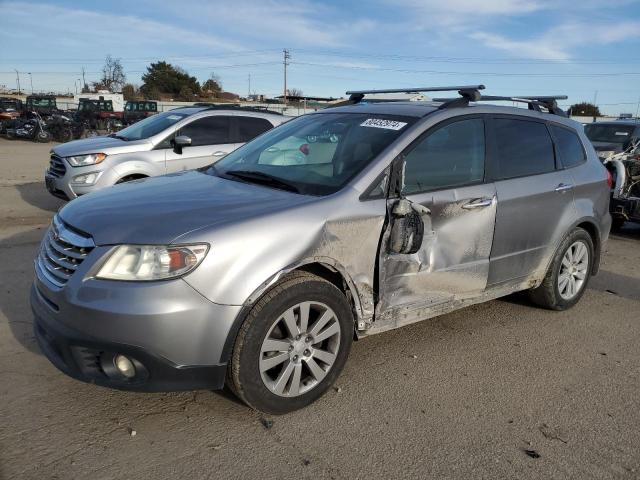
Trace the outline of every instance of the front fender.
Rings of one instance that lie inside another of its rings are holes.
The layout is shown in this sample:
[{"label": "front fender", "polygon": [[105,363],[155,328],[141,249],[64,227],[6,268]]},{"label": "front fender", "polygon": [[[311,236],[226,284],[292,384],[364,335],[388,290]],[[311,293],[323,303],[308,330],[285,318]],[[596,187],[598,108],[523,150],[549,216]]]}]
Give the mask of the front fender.
[{"label": "front fender", "polygon": [[120,162],[113,167],[120,178],[126,177],[132,175],[157,176],[165,174],[164,167],[164,162],[159,165],[153,162],[147,160],[137,159],[128,159]]}]

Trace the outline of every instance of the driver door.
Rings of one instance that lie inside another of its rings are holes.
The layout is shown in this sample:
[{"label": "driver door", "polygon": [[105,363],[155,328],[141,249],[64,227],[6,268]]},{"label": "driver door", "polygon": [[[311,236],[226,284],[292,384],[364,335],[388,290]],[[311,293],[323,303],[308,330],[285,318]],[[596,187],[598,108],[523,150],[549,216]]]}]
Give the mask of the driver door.
[{"label": "driver door", "polygon": [[412,144],[399,159],[402,163],[395,169],[400,172],[395,195],[391,195],[387,202],[387,225],[382,238],[379,257],[379,298],[376,307],[376,321],[391,328],[427,318],[457,300],[478,296],[486,289],[497,205],[495,184],[485,181],[485,122],[481,115],[444,122],[429,130]]}]

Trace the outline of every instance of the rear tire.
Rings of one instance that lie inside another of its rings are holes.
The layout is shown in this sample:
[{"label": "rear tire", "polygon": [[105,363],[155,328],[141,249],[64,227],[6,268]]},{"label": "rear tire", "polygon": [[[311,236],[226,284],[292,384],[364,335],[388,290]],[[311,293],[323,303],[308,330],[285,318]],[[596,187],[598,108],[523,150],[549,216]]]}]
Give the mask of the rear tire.
[{"label": "rear tire", "polygon": [[344,294],[330,282],[307,272],[295,272],[270,290],[254,305],[241,327],[236,339],[228,369],[227,382],[233,392],[253,409],[271,414],[283,414],[308,406],[323,395],[339,376],[346,362],[353,339],[354,321],[350,306]]},{"label": "rear tire", "polygon": [[532,302],[542,307],[555,310],[566,310],[577,303],[586,290],[593,266],[594,252],[593,242],[589,234],[582,228],[576,228],[563,240],[552,261],[549,269],[542,283],[536,288],[529,291],[529,296]]}]

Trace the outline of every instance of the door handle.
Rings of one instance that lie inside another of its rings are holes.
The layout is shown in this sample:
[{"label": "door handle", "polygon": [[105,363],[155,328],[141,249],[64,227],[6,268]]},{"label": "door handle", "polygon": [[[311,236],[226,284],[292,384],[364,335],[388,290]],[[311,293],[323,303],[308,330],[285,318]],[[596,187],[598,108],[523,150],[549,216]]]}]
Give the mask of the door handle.
[{"label": "door handle", "polygon": [[560,192],[572,189],[573,187],[574,186],[570,184],[560,183],[555,189],[556,192]]},{"label": "door handle", "polygon": [[223,156],[227,154],[227,152],[221,151],[217,151],[212,154],[214,156],[219,157]]},{"label": "door handle", "polygon": [[493,198],[481,198],[479,199],[475,199],[461,206],[465,209],[469,209],[484,208],[490,206],[493,204]]}]

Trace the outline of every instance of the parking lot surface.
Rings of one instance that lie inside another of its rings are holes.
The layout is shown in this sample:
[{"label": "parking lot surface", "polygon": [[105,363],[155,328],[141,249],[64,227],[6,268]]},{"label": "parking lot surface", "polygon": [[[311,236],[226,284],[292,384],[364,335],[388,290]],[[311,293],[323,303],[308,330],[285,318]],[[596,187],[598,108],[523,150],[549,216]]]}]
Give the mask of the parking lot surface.
[{"label": "parking lot surface", "polygon": [[39,241],[54,212],[64,203],[46,193],[42,180],[51,145],[0,140],[0,418],[0,479],[12,479],[307,478],[523,478],[640,479],[640,227],[631,225],[611,237],[600,271],[581,301],[569,312],[552,312],[532,307],[522,295],[510,296],[354,343],[349,361],[335,388],[309,408],[281,417],[264,416],[243,406],[228,394],[205,391],[163,394],[144,394],[113,391],[71,380],[56,370],[40,353],[33,337],[28,295]]}]

